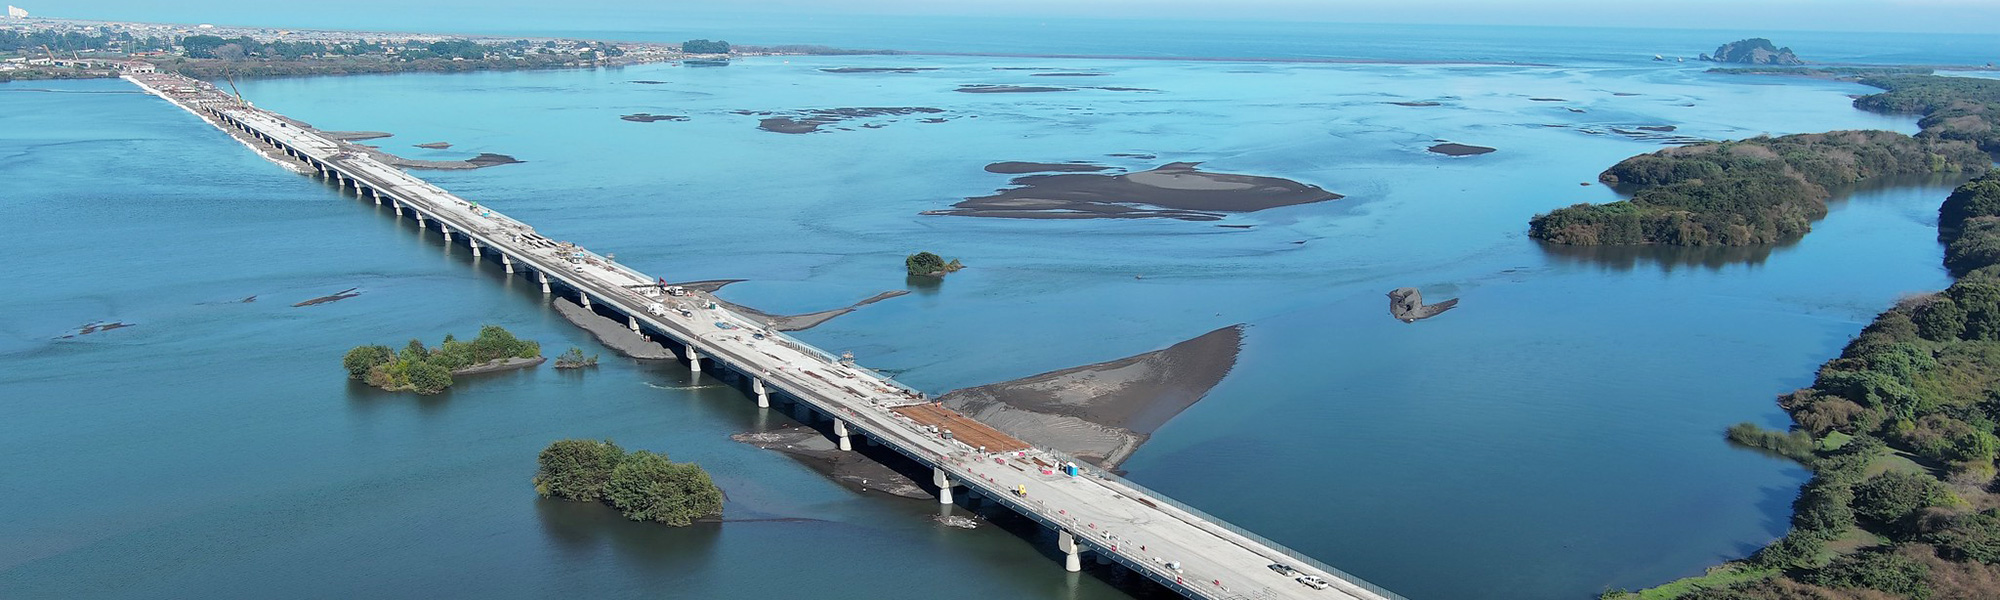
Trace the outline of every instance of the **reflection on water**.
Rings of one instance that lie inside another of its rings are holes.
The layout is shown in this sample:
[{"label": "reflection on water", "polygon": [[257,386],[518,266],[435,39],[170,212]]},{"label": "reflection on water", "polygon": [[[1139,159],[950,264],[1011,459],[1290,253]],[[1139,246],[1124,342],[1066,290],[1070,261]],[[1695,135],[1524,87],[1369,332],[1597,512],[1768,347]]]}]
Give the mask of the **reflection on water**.
[{"label": "reflection on water", "polygon": [[1697,267],[1714,270],[1735,264],[1762,265],[1775,249],[1794,245],[1796,241],[1776,246],[1697,246],[1643,245],[1598,245],[1588,246],[1557,244],[1537,241],[1537,245],[1553,262],[1596,266],[1608,271],[1621,272],[1630,271],[1642,265],[1657,266],[1662,272],[1671,272],[1681,268]]}]

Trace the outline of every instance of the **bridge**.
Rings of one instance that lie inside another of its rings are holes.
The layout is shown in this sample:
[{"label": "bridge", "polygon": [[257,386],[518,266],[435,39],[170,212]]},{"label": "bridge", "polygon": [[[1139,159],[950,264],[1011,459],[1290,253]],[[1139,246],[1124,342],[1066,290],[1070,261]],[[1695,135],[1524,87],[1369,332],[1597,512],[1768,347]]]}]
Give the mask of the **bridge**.
[{"label": "bridge", "polygon": [[841,450],[852,450],[854,438],[890,449],[931,470],[940,503],[954,504],[954,488],[965,488],[967,505],[997,504],[1053,530],[1067,571],[1079,571],[1086,551],[1101,562],[1119,564],[1191,599],[1289,598],[1327,600],[1404,600],[1398,595],[1052,449],[1038,448],[930,401],[926,395],[738,314],[705,293],[662,286],[663,281],[581,247],[545,238],[528,225],[446,191],[283,116],[247,105],[205,82],[170,74],[131,74],[127,80],[218,127],[268,157],[415,221],[421,231],[437,228],[445,242],[467,244],[475,260],[499,261],[507,274],[534,278],[544,294],[563,294],[600,313],[623,317],[630,328],[666,345],[698,375],[705,370],[744,389],[763,408],[787,402],[802,421],[827,420]]}]

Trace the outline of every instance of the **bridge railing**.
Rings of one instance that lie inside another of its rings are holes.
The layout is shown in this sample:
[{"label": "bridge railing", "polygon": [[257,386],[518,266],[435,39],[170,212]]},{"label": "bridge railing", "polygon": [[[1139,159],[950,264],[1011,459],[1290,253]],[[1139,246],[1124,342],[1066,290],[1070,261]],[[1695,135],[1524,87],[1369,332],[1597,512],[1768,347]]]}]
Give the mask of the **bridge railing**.
[{"label": "bridge railing", "polygon": [[1076,465],[1080,471],[1097,478],[1112,482],[1145,495],[1145,501],[1169,505],[1187,513],[1211,525],[1239,535],[1302,564],[1311,566],[1350,584],[1390,600],[1408,600],[1402,596],[1257,534],[1174,499],[1166,495],[1094,466],[1052,448],[1039,448],[1043,452]]}]

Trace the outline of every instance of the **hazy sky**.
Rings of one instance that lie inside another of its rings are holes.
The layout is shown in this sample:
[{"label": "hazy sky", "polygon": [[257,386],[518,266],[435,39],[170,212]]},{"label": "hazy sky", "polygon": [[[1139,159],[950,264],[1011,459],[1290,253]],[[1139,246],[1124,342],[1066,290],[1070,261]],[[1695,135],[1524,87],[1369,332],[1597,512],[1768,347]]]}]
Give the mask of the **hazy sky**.
[{"label": "hazy sky", "polygon": [[324,27],[439,28],[469,14],[479,24],[463,28],[485,30],[515,14],[524,28],[595,29],[622,22],[629,27],[679,13],[712,17],[738,12],[773,13],[787,18],[809,19],[814,15],[952,15],[1042,18],[1083,17],[1292,20],[1374,23],[1548,25],[1754,30],[1803,30],[1989,33],[2000,27],[2000,0],[1199,0],[453,0],[335,0],[324,2],[286,2],[267,0],[4,0],[41,14],[67,17],[303,27]]}]

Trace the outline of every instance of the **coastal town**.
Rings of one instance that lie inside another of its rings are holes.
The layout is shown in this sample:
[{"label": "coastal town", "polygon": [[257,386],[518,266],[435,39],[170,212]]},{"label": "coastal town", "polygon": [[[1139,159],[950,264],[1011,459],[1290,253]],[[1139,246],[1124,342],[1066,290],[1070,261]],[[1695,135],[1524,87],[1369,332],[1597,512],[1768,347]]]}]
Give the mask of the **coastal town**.
[{"label": "coastal town", "polygon": [[730,57],[795,52],[801,49],[732,48],[728,43],[696,39],[688,43],[618,42],[539,37],[519,38],[410,33],[297,29],[201,24],[166,24],[35,17],[25,9],[8,5],[6,18],[0,18],[0,81],[19,80],[108,78],[128,74],[171,72],[198,77],[307,75],[606,67],[688,60],[725,61]]}]

